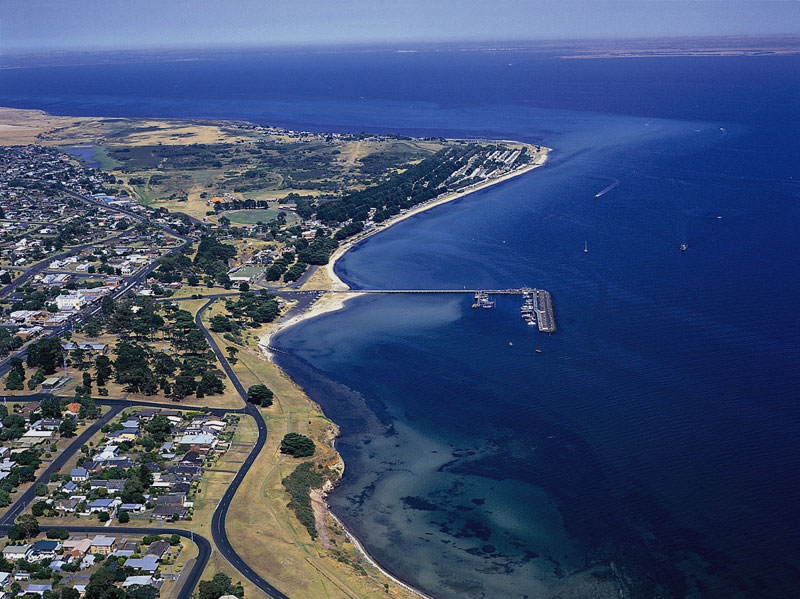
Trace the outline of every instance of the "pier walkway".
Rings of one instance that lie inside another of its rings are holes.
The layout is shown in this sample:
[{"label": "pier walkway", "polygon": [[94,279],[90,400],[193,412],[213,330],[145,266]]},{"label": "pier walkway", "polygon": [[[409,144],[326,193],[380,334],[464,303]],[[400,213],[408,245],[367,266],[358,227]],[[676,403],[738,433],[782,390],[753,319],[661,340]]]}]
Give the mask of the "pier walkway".
[{"label": "pier walkway", "polygon": [[329,293],[354,293],[377,294],[464,294],[488,296],[495,295],[512,295],[529,296],[533,301],[533,310],[536,316],[536,323],[540,332],[554,333],[557,329],[555,321],[552,297],[549,291],[539,289],[523,287],[524,288],[495,289],[379,289],[333,290]]},{"label": "pier walkway", "polygon": [[480,293],[491,295],[522,295],[525,293],[533,293],[539,290],[530,288],[508,289],[468,289],[463,289],[361,289],[335,290],[329,291],[332,293],[365,293],[388,294],[474,294]]}]

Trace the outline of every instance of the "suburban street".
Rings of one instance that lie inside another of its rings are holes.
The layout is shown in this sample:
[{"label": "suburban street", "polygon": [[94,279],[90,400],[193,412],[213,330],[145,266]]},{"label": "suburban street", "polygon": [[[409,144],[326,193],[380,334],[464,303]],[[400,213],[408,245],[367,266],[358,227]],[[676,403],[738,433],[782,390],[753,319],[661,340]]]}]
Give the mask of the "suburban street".
[{"label": "suburban street", "polygon": [[[289,598],[270,584],[245,563],[232,547],[225,531],[225,521],[230,504],[238,488],[266,441],[267,430],[266,425],[257,408],[248,402],[246,391],[201,320],[203,311],[217,298],[237,294],[232,292],[216,294],[197,312],[196,320],[234,387],[247,405],[244,409],[210,409],[210,413],[221,415],[228,413],[246,413],[255,419],[258,429],[257,441],[223,496],[212,517],[212,538],[219,551],[241,574],[269,596],[275,599]],[[136,405],[176,409],[179,405],[129,401],[122,399],[99,399],[95,403],[111,407],[101,418],[94,422],[48,465],[35,481],[6,511],[0,519],[0,532],[4,532],[28,506],[34,498],[36,484],[48,481],[51,475],[57,471],[105,424],[125,408]],[[185,530],[159,528],[158,529],[115,527],[52,527],[77,532],[93,532],[106,533],[110,531],[139,534],[177,534],[194,540],[200,553],[177,599],[190,599],[208,560],[211,550],[209,540]],[[92,303],[74,314],[61,325],[46,329],[39,338],[58,336],[84,321],[100,309],[99,303]],[[159,264],[155,260],[130,277],[112,294],[115,300],[145,280]],[[27,270],[0,291],[0,296],[7,295],[32,277],[46,269],[53,257]],[[193,240],[163,225],[158,226],[165,232],[182,240],[181,244],[171,249],[166,255],[172,255],[180,251]],[[0,378],[10,371],[9,361],[13,356],[25,360],[28,351],[26,346],[0,361]],[[123,213],[139,221],[146,220],[143,216],[72,193],[81,200]],[[13,401],[36,401],[52,395],[44,393],[37,393],[24,396],[0,396]],[[72,247],[67,255],[91,245]]]}]

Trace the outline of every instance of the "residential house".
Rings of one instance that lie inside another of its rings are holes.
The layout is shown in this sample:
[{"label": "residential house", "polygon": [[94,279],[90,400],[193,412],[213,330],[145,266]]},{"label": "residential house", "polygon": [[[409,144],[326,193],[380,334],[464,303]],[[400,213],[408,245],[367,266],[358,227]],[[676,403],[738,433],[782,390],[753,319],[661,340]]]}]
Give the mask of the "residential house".
[{"label": "residential house", "polygon": [[156,498],[156,506],[183,506],[186,498],[185,494],[181,493],[172,493]]},{"label": "residential house", "polygon": [[49,558],[50,559],[54,559],[58,550],[61,548],[61,544],[57,541],[53,540],[40,540],[35,542],[32,548],[32,557],[38,560]]},{"label": "residential house", "polygon": [[21,559],[27,559],[30,555],[32,551],[32,545],[28,544],[23,545],[8,545],[1,551],[4,558],[10,561],[13,561]]},{"label": "residential house", "polygon": [[27,586],[25,590],[25,594],[37,594],[43,596],[46,591],[52,593],[52,584],[44,584],[32,583]]},{"label": "residential house", "polygon": [[153,510],[153,517],[162,520],[170,520],[176,518],[181,519],[185,517],[186,513],[186,508],[180,505],[157,505]]},{"label": "residential house", "polygon": [[70,473],[71,480],[74,482],[85,482],[88,478],[88,471],[84,468],[73,468]]},{"label": "residential house", "polygon": [[69,414],[77,418],[80,412],[81,404],[77,402],[67,404],[65,408],[64,415]]},{"label": "residential house", "polygon": [[183,434],[178,441],[179,444],[192,445],[207,445],[212,446],[216,444],[217,440],[217,436],[209,432],[200,432],[195,434]]},{"label": "residential house", "polygon": [[146,555],[141,558],[129,559],[123,564],[127,567],[130,567],[136,570],[152,574],[156,572],[159,566],[159,559],[154,555]]},{"label": "residential house", "polygon": [[140,575],[138,576],[130,576],[123,582],[122,587],[127,588],[133,586],[155,586],[153,577],[148,575]]},{"label": "residential house", "polygon": [[96,554],[108,555],[113,551],[117,541],[115,537],[101,535],[97,535],[92,539],[90,549],[91,553]]},{"label": "residential house", "polygon": [[136,440],[138,431],[134,428],[124,428],[120,430],[110,432],[107,436],[115,442],[121,442],[130,441],[132,442]]},{"label": "residential house", "polygon": [[64,541],[63,546],[65,555],[68,555],[74,558],[82,558],[90,551],[92,543],[91,539],[71,539]]},{"label": "residential house", "polygon": [[33,423],[30,428],[34,430],[47,431],[57,431],[61,424],[62,420],[53,418],[43,418]]},{"label": "residential house", "polygon": [[60,499],[55,502],[55,507],[56,511],[60,512],[69,513],[74,513],[77,511],[77,507],[83,499],[75,497],[74,498],[64,499]]},{"label": "residential house", "polygon": [[151,543],[145,552],[145,556],[152,555],[160,559],[170,551],[170,544],[166,541],[156,541]]},{"label": "residential house", "polygon": [[88,507],[89,513],[105,512],[112,516],[117,507],[122,502],[118,499],[106,498],[99,498],[91,502]]}]

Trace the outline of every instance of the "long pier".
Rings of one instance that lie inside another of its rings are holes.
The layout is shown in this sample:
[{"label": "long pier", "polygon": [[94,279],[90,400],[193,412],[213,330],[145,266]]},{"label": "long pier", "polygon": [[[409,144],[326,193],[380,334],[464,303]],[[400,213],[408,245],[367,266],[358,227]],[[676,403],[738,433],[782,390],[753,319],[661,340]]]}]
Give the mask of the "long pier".
[{"label": "long pier", "polygon": [[467,289],[462,289],[362,289],[332,290],[333,293],[365,293],[388,294],[471,294],[482,293],[490,295],[521,295],[538,291],[544,291],[530,288],[510,289]]},{"label": "long pier", "polygon": [[462,294],[491,296],[492,295],[515,295],[531,297],[533,304],[533,311],[536,316],[536,324],[540,332],[552,333],[557,330],[554,313],[552,297],[549,291],[540,289],[522,287],[524,288],[493,289],[379,289],[332,290],[333,293],[353,293],[386,294]]}]

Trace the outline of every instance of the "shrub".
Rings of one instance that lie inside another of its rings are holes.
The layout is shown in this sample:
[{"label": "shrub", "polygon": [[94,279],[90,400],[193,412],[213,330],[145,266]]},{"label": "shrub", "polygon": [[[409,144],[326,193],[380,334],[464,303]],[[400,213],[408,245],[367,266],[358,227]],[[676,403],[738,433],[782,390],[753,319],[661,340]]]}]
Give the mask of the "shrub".
[{"label": "shrub", "polygon": [[304,435],[297,433],[287,433],[281,441],[280,452],[291,455],[298,458],[312,456],[315,452],[315,445],[312,439]]}]

